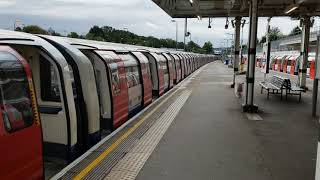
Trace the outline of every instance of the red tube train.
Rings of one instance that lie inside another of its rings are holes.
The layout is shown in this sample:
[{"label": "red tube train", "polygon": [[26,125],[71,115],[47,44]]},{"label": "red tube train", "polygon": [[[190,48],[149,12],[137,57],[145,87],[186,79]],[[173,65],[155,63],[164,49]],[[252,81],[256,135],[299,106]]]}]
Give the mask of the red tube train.
[{"label": "red tube train", "polygon": [[0,44],[1,98],[0,129],[0,144],[7,144],[1,148],[0,152],[4,157],[0,164],[0,179],[39,179],[44,178],[46,169],[51,167],[45,167],[45,161],[55,158],[59,159],[67,164],[71,162],[95,144],[103,137],[123,124],[131,117],[150,104],[156,98],[163,95],[167,91],[197,69],[205,64],[214,60],[213,55],[204,55],[119,44],[41,35],[37,36],[24,33],[0,30]]},{"label": "red tube train", "polygon": [[[281,54],[283,55],[275,55],[271,57],[270,58],[270,69],[276,71],[294,75],[298,75],[298,70],[302,59],[301,55],[295,54],[285,55]],[[315,54],[313,54],[311,53],[308,58],[307,67],[307,77],[311,78],[309,79],[314,79],[315,77]],[[257,61],[259,61],[259,59],[257,56]]]}]

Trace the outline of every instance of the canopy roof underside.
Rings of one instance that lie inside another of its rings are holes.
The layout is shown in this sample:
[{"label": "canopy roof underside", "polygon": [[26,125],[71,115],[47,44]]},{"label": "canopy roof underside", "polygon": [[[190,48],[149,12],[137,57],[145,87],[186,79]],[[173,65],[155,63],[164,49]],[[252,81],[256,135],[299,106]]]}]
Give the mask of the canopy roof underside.
[{"label": "canopy roof underside", "polygon": [[[193,4],[188,0],[151,0],[155,3],[161,8],[169,15],[173,18],[194,18],[198,16],[203,17],[233,17],[238,16],[247,17],[249,13],[249,0],[193,0]],[[259,16],[262,17],[289,16],[293,17],[310,16],[320,16],[320,0],[258,0],[259,7],[258,12]],[[292,6],[292,5],[298,6],[299,7],[287,15],[286,13]]]}]

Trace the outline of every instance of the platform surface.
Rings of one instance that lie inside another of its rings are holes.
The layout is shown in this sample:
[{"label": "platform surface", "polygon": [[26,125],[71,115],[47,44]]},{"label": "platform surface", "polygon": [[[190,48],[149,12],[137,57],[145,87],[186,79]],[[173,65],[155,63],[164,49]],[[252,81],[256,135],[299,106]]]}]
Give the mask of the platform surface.
[{"label": "platform surface", "polygon": [[[264,94],[260,94],[260,89],[258,83],[255,84],[255,102],[259,107],[260,113],[252,115],[243,113],[241,107],[243,99],[235,97],[234,90],[230,88],[232,80],[232,69],[217,61],[209,64],[197,71],[163,97],[112,137],[104,142],[71,168],[65,170],[61,179],[81,178],[88,179],[127,179],[150,180],[175,179],[192,180],[197,179],[230,180],[252,180],[256,179],[263,180],[279,180],[288,179],[293,180],[314,179],[316,158],[317,138],[318,133],[316,120],[311,117],[311,90],[302,95],[302,100],[299,104],[296,96],[291,96],[286,100],[280,100],[280,95],[271,95],[269,101]],[[263,79],[263,75],[257,71],[256,76],[257,83]]]}]

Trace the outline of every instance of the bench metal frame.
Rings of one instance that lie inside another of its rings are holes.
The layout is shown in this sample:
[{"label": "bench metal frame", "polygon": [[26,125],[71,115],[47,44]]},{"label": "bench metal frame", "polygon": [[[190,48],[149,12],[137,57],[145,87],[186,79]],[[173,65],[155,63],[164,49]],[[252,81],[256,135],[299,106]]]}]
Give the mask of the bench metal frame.
[{"label": "bench metal frame", "polygon": [[[274,75],[272,78],[277,78],[282,80],[281,87],[278,87],[278,86],[271,82],[260,82],[259,84],[261,87],[261,94],[263,94],[263,89],[266,89],[268,93],[267,95],[267,99],[269,99],[269,94],[281,94],[281,99],[282,101],[283,93],[283,89],[287,90],[286,91],[286,101],[288,97],[288,95],[295,95],[299,96],[299,102],[301,102],[302,92],[304,92],[304,89],[301,88],[296,86],[291,86],[291,82],[290,79],[284,78],[283,77]],[[272,93],[271,91],[272,89]]]}]

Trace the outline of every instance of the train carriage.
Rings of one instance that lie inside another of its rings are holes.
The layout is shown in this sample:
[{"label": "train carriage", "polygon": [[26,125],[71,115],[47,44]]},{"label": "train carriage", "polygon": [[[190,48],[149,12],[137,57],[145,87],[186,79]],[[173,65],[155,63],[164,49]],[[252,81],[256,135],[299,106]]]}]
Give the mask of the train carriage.
[{"label": "train carriage", "polygon": [[[98,94],[100,105],[100,110],[101,122],[100,120],[101,129],[108,133],[112,131],[121,125],[128,120],[129,114],[129,90],[128,86],[131,84],[133,88],[136,79],[132,79],[132,75],[128,75],[128,79],[130,76],[130,84],[128,83],[127,78],[127,74],[131,73],[125,65],[124,61],[115,51],[120,49],[115,47],[111,46],[104,45],[98,42],[85,40],[80,40],[68,38],[64,38],[68,43],[81,51],[91,62],[93,66],[96,78],[95,82],[98,90]],[[123,58],[125,58],[125,53],[120,53],[123,54]],[[141,106],[141,101],[138,100],[140,103]]]}]

